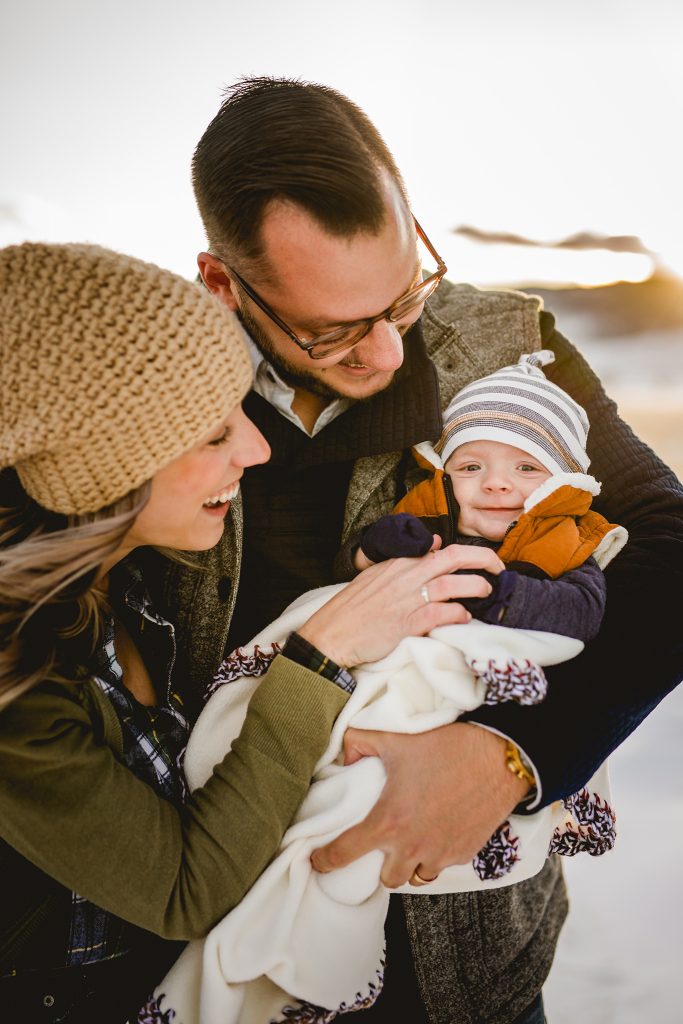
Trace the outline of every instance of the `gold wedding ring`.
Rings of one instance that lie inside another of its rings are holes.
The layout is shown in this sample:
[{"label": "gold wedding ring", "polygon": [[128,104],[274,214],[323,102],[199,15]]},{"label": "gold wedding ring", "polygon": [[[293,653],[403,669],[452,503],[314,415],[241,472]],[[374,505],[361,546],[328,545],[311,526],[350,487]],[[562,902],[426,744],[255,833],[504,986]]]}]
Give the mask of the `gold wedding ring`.
[{"label": "gold wedding ring", "polygon": [[429,592],[427,584],[423,584],[420,589],[420,594],[425,604],[430,604],[430,599]]},{"label": "gold wedding ring", "polygon": [[423,878],[418,872],[419,865],[413,872],[409,880],[410,885],[417,887],[427,884],[434,881],[438,878],[438,874],[430,878]]}]

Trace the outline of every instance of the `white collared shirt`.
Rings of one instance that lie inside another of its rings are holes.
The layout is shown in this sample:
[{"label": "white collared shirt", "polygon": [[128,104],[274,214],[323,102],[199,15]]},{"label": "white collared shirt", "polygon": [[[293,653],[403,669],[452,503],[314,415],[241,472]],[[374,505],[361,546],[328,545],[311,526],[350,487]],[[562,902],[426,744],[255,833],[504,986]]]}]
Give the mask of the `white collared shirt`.
[{"label": "white collared shirt", "polygon": [[353,403],[352,399],[342,398],[334,399],[322,410],[310,433],[292,407],[295,396],[295,389],[284,382],[273,367],[264,357],[248,333],[244,331],[245,338],[250,354],[254,371],[253,390],[267,401],[287,419],[312,438],[338,416],[347,410]]}]

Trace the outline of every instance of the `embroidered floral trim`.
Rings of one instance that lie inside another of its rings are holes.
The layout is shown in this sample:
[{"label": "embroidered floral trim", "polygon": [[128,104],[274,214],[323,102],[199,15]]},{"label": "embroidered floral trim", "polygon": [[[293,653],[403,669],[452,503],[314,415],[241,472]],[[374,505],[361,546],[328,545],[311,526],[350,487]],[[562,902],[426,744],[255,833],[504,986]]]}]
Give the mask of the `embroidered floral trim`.
[{"label": "embroidered floral trim", "polygon": [[207,688],[204,699],[206,700],[222,686],[245,676],[257,677],[264,674],[276,656],[281,652],[282,646],[276,642],[261,648],[258,644],[251,648],[238,647],[226,658],[222,661],[214,678]]},{"label": "embroidered floral trim", "polygon": [[173,1024],[175,1017],[175,1011],[171,1008],[165,1011],[161,1010],[160,1003],[165,998],[165,994],[161,993],[158,997],[151,996],[138,1013],[137,1020],[137,1024]]},{"label": "embroidered floral trim", "polygon": [[519,843],[519,838],[512,833],[509,821],[505,821],[496,831],[473,860],[472,864],[476,873],[481,880],[490,880],[502,877],[508,873],[519,859],[517,850]]},{"label": "embroidered floral trim", "polygon": [[357,993],[353,1003],[343,1002],[336,1010],[327,1009],[305,1001],[298,1002],[296,1006],[288,1005],[284,1006],[281,1012],[283,1016],[277,1019],[271,1019],[268,1024],[330,1024],[339,1014],[355,1012],[370,1008],[376,1001],[382,991],[386,962],[384,957],[381,961],[381,968],[376,971],[377,977],[377,982],[369,982],[367,994]]},{"label": "embroidered floral trim", "polygon": [[556,827],[549,845],[549,854],[555,853],[565,856],[573,856],[583,851],[593,856],[601,855],[614,847],[616,840],[616,814],[607,802],[584,788],[577,793],[563,799],[563,804],[573,817],[575,824],[569,823],[563,828]]},{"label": "embroidered floral trim", "polygon": [[286,1005],[281,1011],[283,1016],[277,1020],[271,1019],[269,1024],[330,1024],[337,1016],[339,1011],[326,1009],[307,1002],[301,1002],[296,1006]]},{"label": "embroidered floral trim", "polygon": [[522,705],[530,705],[538,703],[543,700],[547,692],[547,680],[542,668],[528,660],[520,661],[511,657],[504,667],[492,660],[485,663],[476,659],[467,659],[469,666],[478,678],[482,680],[487,688],[484,703],[488,705],[509,701],[514,701]]}]

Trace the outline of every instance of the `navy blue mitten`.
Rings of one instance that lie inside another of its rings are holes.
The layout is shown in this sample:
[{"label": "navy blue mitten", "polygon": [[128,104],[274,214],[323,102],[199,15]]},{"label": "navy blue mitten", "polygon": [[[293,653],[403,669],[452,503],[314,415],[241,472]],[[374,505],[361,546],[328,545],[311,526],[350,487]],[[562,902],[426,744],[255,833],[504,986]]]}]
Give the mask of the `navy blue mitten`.
[{"label": "navy blue mitten", "polygon": [[424,555],[431,549],[434,539],[433,535],[418,517],[407,513],[387,514],[362,530],[359,546],[368,559],[375,563],[396,557],[418,557]]}]

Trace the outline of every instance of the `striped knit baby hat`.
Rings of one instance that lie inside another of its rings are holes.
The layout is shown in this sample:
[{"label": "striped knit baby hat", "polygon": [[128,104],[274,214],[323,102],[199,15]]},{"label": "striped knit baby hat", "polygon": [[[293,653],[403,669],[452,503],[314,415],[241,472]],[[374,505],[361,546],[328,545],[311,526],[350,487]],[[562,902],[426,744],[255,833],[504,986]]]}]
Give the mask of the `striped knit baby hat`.
[{"label": "striped knit baby hat", "polygon": [[455,449],[469,441],[480,440],[499,441],[516,447],[535,457],[553,474],[567,472],[586,472],[590,461],[585,449],[589,425],[585,410],[560,388],[546,379],[541,367],[554,361],[554,354],[546,349],[521,357],[517,364],[503,368],[466,386],[452,400],[444,415],[444,429],[436,448],[444,465]]},{"label": "striped knit baby hat", "polygon": [[29,243],[0,250],[0,468],[14,466],[25,489],[42,507],[68,515],[96,511],[129,493],[215,428],[243,398],[251,384],[251,366],[237,318],[200,287],[156,266],[91,245]]}]

